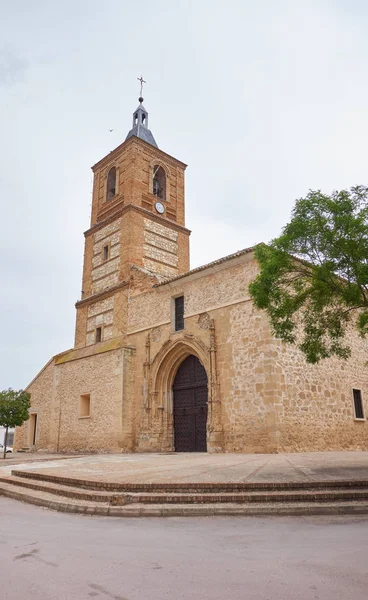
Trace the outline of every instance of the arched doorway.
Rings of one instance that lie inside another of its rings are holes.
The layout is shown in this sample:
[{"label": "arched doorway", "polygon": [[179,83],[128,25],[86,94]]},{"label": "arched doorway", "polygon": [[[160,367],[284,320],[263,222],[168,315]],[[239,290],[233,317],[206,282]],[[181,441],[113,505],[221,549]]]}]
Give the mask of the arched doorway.
[{"label": "arched doorway", "polygon": [[208,406],[207,405],[208,396],[207,375],[204,368],[196,356],[190,355],[181,363],[176,374],[173,386],[173,404],[174,438],[175,451],[180,452],[207,452],[207,438],[206,433]]}]

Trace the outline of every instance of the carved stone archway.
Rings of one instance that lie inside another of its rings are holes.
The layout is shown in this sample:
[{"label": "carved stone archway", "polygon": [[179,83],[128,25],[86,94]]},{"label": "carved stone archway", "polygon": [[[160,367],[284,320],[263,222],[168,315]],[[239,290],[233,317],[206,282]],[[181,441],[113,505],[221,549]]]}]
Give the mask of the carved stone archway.
[{"label": "carved stone archway", "polygon": [[140,450],[154,449],[164,451],[174,451],[173,412],[173,395],[172,388],[176,373],[180,365],[190,354],[197,357],[205,369],[208,377],[208,409],[207,432],[207,447],[209,452],[223,452],[223,435],[216,367],[216,351],[213,326],[210,337],[211,341],[209,346],[193,336],[184,334],[174,340],[168,340],[151,362],[150,357],[150,339],[148,335],[146,343],[146,360],[144,366],[143,406],[143,416],[141,432]]}]

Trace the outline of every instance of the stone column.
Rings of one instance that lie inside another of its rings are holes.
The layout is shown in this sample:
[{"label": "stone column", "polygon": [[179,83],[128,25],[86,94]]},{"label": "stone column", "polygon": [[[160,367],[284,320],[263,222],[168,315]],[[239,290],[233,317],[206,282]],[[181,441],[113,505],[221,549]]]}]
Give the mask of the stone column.
[{"label": "stone column", "polygon": [[148,334],[146,338],[145,347],[145,360],[143,364],[143,379],[142,402],[141,430],[139,439],[138,448],[141,451],[150,450],[150,446],[152,423],[152,397],[150,391],[150,351],[151,347],[150,334]]},{"label": "stone column", "polygon": [[121,386],[121,394],[122,410],[121,414],[122,420],[122,430],[121,447],[123,451],[130,452],[134,451],[135,447],[135,442],[133,430],[133,379],[134,367],[133,362],[134,350],[130,348],[123,348],[121,352],[122,361],[121,366],[121,378],[120,382]]},{"label": "stone column", "polygon": [[222,452],[224,447],[223,434],[223,429],[221,415],[221,405],[218,380],[217,376],[216,353],[215,324],[213,319],[211,319],[210,324],[210,379],[208,383],[208,417],[207,430],[208,452]]}]

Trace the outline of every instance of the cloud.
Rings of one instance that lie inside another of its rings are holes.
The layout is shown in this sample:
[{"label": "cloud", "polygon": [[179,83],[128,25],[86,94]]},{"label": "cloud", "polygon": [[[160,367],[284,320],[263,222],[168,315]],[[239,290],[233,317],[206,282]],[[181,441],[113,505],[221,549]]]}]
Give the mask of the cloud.
[{"label": "cloud", "polygon": [[0,86],[10,86],[22,81],[29,66],[28,62],[11,48],[9,47],[3,47],[0,51]]},{"label": "cloud", "polygon": [[366,141],[368,137],[368,81],[365,75],[368,58],[368,2],[361,0],[310,0],[304,3],[291,0],[228,0],[142,1],[138,4],[111,0],[106,11],[97,0],[55,2],[14,0],[0,13],[0,111],[2,118],[0,157],[0,195],[3,200],[0,243],[2,338],[0,342],[0,387],[27,385],[50,356],[72,346],[75,315],[74,302],[80,297],[84,230],[88,228],[91,199],[92,179],[89,167],[122,142],[129,130],[139,91],[137,79],[141,72],[147,81],[144,92],[150,126],[160,149],[189,164],[186,174],[186,225],[191,231],[191,266],[195,267],[278,235],[290,216],[295,199],[304,196],[310,188],[329,192],[367,181]]}]

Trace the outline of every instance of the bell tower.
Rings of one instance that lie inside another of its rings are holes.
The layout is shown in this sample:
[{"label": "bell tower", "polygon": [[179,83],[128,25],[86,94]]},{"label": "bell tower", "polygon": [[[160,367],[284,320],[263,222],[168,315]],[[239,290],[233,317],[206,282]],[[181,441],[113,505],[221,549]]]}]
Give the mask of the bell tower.
[{"label": "bell tower", "polygon": [[142,93],[139,98],[139,105],[133,114],[133,124],[124,142],[93,166],[94,177],[90,228],[85,233],[85,245],[81,301],[76,302],[77,316],[75,346],[79,348],[99,343],[124,335],[126,330],[127,295],[133,265],[156,280],[181,274],[189,270],[189,231],[185,226],[184,176],[186,165],[159,148],[152,133],[148,128],[148,113],[143,104]]}]

